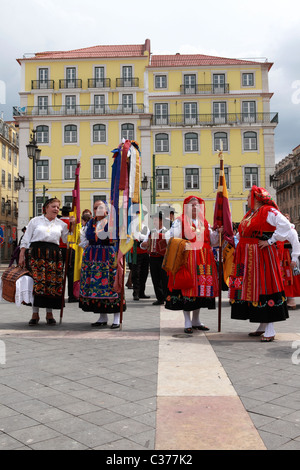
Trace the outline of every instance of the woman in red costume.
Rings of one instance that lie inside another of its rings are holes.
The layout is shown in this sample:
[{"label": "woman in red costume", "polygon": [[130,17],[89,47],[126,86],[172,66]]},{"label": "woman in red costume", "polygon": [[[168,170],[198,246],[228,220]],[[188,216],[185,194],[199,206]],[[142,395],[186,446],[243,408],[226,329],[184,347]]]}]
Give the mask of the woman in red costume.
[{"label": "woman in red costume", "polygon": [[283,241],[289,238],[291,227],[290,223],[280,212],[276,204],[265,189],[253,186],[248,196],[248,207],[251,207],[239,225],[239,241],[237,245],[231,274],[229,282],[229,296],[231,303],[231,319],[249,320],[260,324],[257,330],[249,336],[262,336],[261,340],[266,342],[273,341],[275,337],[274,322],[283,321],[289,318],[279,260],[276,245],[276,241]]},{"label": "woman in red costume", "polygon": [[291,222],[289,214],[284,214],[291,224],[291,231],[289,240],[285,240],[285,242],[277,242],[278,249],[278,253],[280,261],[285,293],[287,297],[287,305],[288,309],[295,310],[296,308],[296,304],[295,297],[300,297],[300,278],[299,267],[300,245],[297,230],[296,232],[295,227]]},{"label": "woman in red costume", "polygon": [[192,275],[192,287],[172,290],[172,276],[169,276],[169,292],[166,299],[165,308],[171,310],[183,310],[185,322],[184,332],[189,334],[193,333],[193,329],[206,331],[210,328],[205,327],[199,320],[200,308],[215,309],[215,297],[218,296],[218,274],[213,252],[212,245],[218,245],[218,232],[212,230],[205,218],[205,204],[203,199],[195,196],[190,196],[184,200],[183,215],[175,220],[171,228],[165,235],[167,240],[172,237],[185,239],[189,241],[188,248],[191,250],[188,263],[189,270]]}]

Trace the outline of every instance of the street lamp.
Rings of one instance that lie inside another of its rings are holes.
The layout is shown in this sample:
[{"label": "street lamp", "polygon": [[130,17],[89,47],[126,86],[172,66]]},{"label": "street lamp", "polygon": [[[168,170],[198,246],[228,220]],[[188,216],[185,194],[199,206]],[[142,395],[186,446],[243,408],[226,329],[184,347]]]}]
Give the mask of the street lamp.
[{"label": "street lamp", "polygon": [[37,143],[35,137],[36,131],[37,130],[33,129],[30,141],[28,145],[26,145],[28,158],[33,160],[33,217],[35,217],[35,180],[36,160],[39,160],[40,158],[41,153],[41,149],[38,148]]}]

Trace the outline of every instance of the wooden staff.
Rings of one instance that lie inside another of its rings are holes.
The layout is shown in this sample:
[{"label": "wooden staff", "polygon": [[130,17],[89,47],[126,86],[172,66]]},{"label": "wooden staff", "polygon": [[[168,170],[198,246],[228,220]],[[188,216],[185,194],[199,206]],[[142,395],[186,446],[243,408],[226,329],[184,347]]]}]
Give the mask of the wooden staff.
[{"label": "wooden staff", "polygon": [[[218,332],[221,332],[221,321],[222,301],[222,280],[223,276],[222,261],[222,234],[223,233],[219,232],[219,293],[218,314]],[[221,187],[223,192],[224,184],[224,169],[223,148],[223,143],[221,140],[221,149],[219,153],[220,163],[220,167],[219,180],[221,184]],[[223,196],[222,198],[222,205],[223,203]]]}]

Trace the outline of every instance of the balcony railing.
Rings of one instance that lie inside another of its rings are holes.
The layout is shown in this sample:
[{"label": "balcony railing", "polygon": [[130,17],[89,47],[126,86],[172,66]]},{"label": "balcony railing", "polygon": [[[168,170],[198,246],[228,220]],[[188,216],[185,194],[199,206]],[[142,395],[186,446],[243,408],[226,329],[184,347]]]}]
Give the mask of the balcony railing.
[{"label": "balcony railing", "polygon": [[227,124],[230,125],[237,124],[235,125],[252,124],[278,124],[278,113],[228,113],[219,115],[209,114],[193,114],[163,115],[153,115],[152,120],[153,125],[182,126],[192,126],[196,125],[201,126],[215,126]]},{"label": "balcony railing", "polygon": [[101,79],[88,79],[88,88],[110,88],[111,86],[111,79],[109,78],[103,78]]},{"label": "balcony railing", "polygon": [[229,85],[230,84],[226,83],[222,85],[208,84],[200,84],[188,85],[184,84],[180,85],[180,93],[183,94],[224,94],[229,93]]},{"label": "balcony railing", "polygon": [[65,89],[82,88],[82,80],[80,79],[63,79],[59,80],[59,88],[61,89]]},{"label": "balcony railing", "polygon": [[54,80],[32,80],[31,83],[31,88],[32,90],[49,89],[54,89]]},{"label": "balcony railing", "polygon": [[77,115],[101,115],[140,114],[144,113],[144,104],[134,104],[130,105],[114,104],[109,105],[101,105],[97,106],[93,105],[84,105],[68,106],[64,105],[60,106],[36,106],[19,108],[21,107],[13,107],[13,116],[54,116]]},{"label": "balcony railing", "polygon": [[132,78],[116,78],[116,87],[138,87],[139,85],[139,78],[135,78],[131,77]]}]

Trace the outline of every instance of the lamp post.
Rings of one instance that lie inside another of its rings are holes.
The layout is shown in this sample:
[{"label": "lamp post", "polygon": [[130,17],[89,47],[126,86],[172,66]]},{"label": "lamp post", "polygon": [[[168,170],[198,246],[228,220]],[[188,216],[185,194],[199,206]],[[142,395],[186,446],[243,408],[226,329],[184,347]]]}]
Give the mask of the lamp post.
[{"label": "lamp post", "polygon": [[29,159],[32,159],[33,163],[33,217],[35,217],[35,181],[36,161],[39,160],[41,153],[41,149],[38,148],[37,143],[35,138],[36,130],[34,129],[33,128],[31,138],[28,145],[26,145],[27,151],[27,155]]}]

